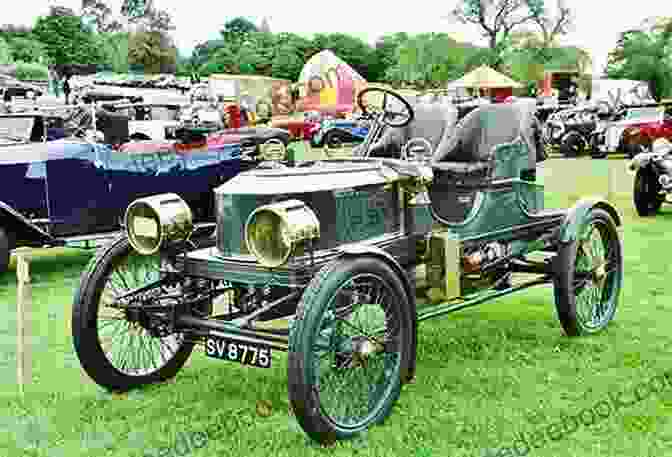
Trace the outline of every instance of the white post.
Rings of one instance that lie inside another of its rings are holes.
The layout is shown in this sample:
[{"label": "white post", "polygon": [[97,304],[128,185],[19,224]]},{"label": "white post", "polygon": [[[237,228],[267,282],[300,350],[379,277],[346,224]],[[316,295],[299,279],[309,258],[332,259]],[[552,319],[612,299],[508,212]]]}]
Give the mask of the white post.
[{"label": "white post", "polygon": [[614,202],[616,198],[617,185],[616,181],[616,173],[612,169],[608,161],[605,161],[607,168],[607,181],[608,179],[607,188],[607,201]]},{"label": "white post", "polygon": [[94,136],[97,129],[96,109],[97,107],[95,103],[94,103],[93,102],[91,106],[92,110],[92,128],[94,132]]},{"label": "white post", "polygon": [[30,347],[30,328],[29,324],[30,320],[32,303],[32,296],[29,266],[30,258],[28,252],[20,250],[16,250],[17,267],[17,361],[17,379],[20,395],[23,396],[25,392],[25,384],[31,381],[32,375],[32,369]]}]

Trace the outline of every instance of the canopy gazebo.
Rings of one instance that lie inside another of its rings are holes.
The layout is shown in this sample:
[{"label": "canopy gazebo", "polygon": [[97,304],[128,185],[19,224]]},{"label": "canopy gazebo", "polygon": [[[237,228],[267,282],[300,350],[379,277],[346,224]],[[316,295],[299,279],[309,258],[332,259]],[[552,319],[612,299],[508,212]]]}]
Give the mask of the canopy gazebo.
[{"label": "canopy gazebo", "polygon": [[512,89],[524,87],[521,84],[503,74],[498,72],[487,66],[483,65],[473,70],[457,80],[449,83],[447,89],[469,88],[474,89],[484,89],[490,92],[491,95],[497,97],[504,97],[512,95]]}]

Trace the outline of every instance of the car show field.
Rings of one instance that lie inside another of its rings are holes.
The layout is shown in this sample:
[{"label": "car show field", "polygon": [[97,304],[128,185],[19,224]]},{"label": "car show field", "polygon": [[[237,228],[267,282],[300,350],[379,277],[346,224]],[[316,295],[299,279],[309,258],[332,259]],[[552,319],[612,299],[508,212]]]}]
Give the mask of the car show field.
[{"label": "car show field", "polygon": [[[21,12],[7,8],[0,30],[0,302],[5,304],[0,325],[0,457],[393,457],[666,457],[672,454],[672,331],[669,247],[672,230],[672,18],[653,5],[614,10],[595,37],[596,6],[589,2],[459,0],[447,6],[372,9],[356,3],[269,11],[268,5],[248,3],[235,17],[207,1],[157,3],[150,0],[86,0],[75,6],[56,1]],[[417,32],[378,32],[420,23]]]},{"label": "car show field", "polygon": [[[590,425],[567,431],[557,440],[536,438],[532,452],[538,456],[607,455],[613,456],[654,455],[669,446],[668,419],[672,386],[637,402],[633,391],[641,381],[663,374],[672,342],[667,330],[670,320],[667,312],[669,263],[661,251],[672,223],[669,211],[652,220],[638,217],[631,202],[632,176],[626,174],[623,160],[551,159],[539,165],[538,175],[546,187],[546,208],[568,207],[581,194],[606,194],[609,174],[616,185],[611,198],[623,218],[625,280],[618,315],[607,331],[571,342],[561,335],[548,287],[534,289],[422,325],[419,330],[417,379],[405,387],[393,414],[383,427],[375,427],[357,439],[340,443],[328,451],[311,444],[291,416],[286,391],[286,358],[273,355],[273,367],[262,371],[215,360],[196,350],[174,384],[152,386],[123,395],[107,394],[87,379],[73,353],[69,327],[72,297],[82,270],[91,257],[74,250],[34,251],[32,263],[32,331],[33,383],[26,387],[30,401],[17,400],[14,360],[3,360],[2,407],[9,414],[1,419],[5,429],[23,437],[22,446],[32,445],[62,455],[90,455],[93,449],[110,456],[181,455],[184,437],[207,431],[202,449],[192,445],[193,455],[267,455],[268,451],[278,455],[453,455],[458,456],[517,455],[499,452],[521,437],[528,437],[617,393],[627,405]],[[13,269],[0,277],[0,300],[12,303],[17,291]],[[11,307],[1,334],[7,349],[15,344],[15,316]],[[5,433],[0,445],[10,455],[20,455],[21,448]],[[10,416],[40,418],[37,422],[10,423]],[[164,415],[167,408],[181,411],[178,418]],[[575,178],[571,187],[567,185],[568,173]]]}]

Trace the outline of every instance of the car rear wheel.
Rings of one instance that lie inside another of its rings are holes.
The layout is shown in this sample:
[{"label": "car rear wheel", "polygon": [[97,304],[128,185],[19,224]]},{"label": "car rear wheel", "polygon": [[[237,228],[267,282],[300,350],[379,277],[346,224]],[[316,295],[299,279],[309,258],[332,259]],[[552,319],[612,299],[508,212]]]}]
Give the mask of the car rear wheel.
[{"label": "car rear wheel", "polygon": [[[161,314],[155,312],[151,315],[143,311],[144,305],[124,303],[120,297],[135,289],[146,286],[160,278],[161,260],[159,256],[142,256],[132,249],[126,236],[121,236],[104,249],[101,254],[94,258],[83,274],[74,297],[72,317],[72,327],[74,347],[83,369],[97,384],[111,391],[125,391],[147,384],[164,381],[175,376],[188,359],[195,344],[186,340],[184,334],[165,331],[152,318]],[[149,298],[158,288],[147,290],[144,299],[153,305],[162,304],[156,299]],[[179,295],[180,285],[164,284],[159,292],[165,292],[164,288]],[[172,310],[167,305],[166,314]]]},{"label": "car rear wheel", "polygon": [[330,444],[338,440],[351,438],[372,426],[383,422],[390,413],[415,360],[416,330],[410,313],[409,298],[398,275],[383,261],[369,257],[339,260],[325,267],[316,275],[303,295],[296,314],[297,318],[290,337],[288,367],[289,397],[295,416],[303,430],[313,439],[322,444]]},{"label": "car rear wheel", "polygon": [[644,217],[655,215],[659,210],[664,200],[664,196],[659,194],[661,187],[657,180],[654,172],[647,168],[640,168],[635,177],[633,188],[633,202],[636,210],[639,216]]},{"label": "car rear wheel", "polygon": [[331,148],[337,148],[341,147],[344,142],[342,137],[340,133],[336,131],[329,131],[325,136],[323,142],[324,146]]},{"label": "car rear wheel", "polygon": [[607,212],[598,208],[592,208],[581,223],[575,240],[560,246],[556,259],[556,274],[554,280],[554,288],[555,300],[558,317],[567,336],[576,336],[598,332],[605,328],[614,317],[623,279],[623,270],[622,249],[615,222]]},{"label": "car rear wheel", "polygon": [[577,157],[583,153],[587,146],[585,139],[577,132],[570,132],[563,140],[560,148],[562,153],[565,157],[572,158]]},{"label": "car rear wheel", "polygon": [[597,136],[594,135],[591,139],[590,146],[590,152],[591,158],[596,159],[603,159],[608,156],[608,152],[605,147],[605,150],[600,150],[600,145]]},{"label": "car rear wheel", "polygon": [[11,252],[14,247],[14,243],[9,233],[2,227],[0,227],[0,274],[1,274],[7,271],[9,266],[11,256]]}]

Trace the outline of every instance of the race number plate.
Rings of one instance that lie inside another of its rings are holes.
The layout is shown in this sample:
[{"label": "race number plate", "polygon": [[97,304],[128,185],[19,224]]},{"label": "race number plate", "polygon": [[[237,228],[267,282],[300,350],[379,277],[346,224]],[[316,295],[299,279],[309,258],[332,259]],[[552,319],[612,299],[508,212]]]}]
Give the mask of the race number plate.
[{"label": "race number plate", "polygon": [[239,342],[223,339],[216,337],[210,336],[206,338],[205,351],[207,356],[224,360],[233,361],[246,365],[250,365],[261,368],[271,368],[271,348],[253,343]]}]

